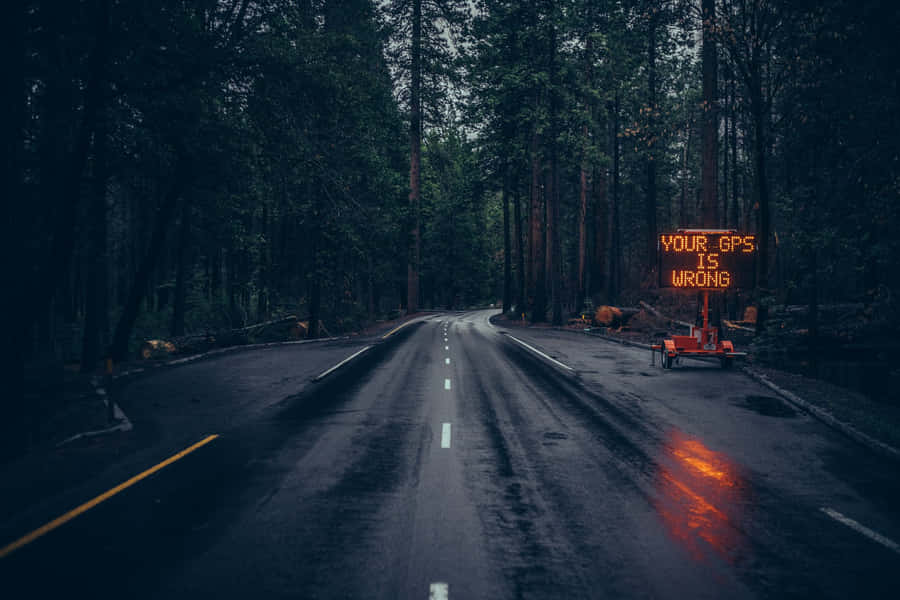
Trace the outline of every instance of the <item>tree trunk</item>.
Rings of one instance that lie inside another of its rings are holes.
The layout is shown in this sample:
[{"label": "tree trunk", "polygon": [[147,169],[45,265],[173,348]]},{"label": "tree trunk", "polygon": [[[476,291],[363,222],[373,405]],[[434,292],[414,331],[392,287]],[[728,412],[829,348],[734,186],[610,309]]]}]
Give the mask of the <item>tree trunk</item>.
[{"label": "tree trunk", "polygon": [[366,295],[367,319],[370,323],[375,321],[375,288],[374,281],[375,277],[373,261],[371,252],[366,254],[367,259],[366,278]]},{"label": "tree trunk", "polygon": [[179,229],[179,236],[177,252],[176,282],[175,284],[171,333],[172,337],[183,336],[185,332],[185,321],[187,280],[193,268],[193,262],[190,256],[191,224],[191,217],[192,207],[189,199],[185,197],[182,201],[181,221]]},{"label": "tree trunk", "polygon": [[722,159],[723,165],[721,182],[723,215],[722,222],[723,228],[728,228],[732,221],[730,213],[729,190],[730,173],[729,146],[731,121],[730,117],[731,109],[731,100],[728,87],[726,82],[724,93],[726,108],[722,119],[724,128],[723,135],[723,144]]},{"label": "tree trunk", "polygon": [[736,105],[736,86],[734,77],[731,78],[730,85],[731,106],[730,104],[731,128],[730,134],[731,140],[731,179],[733,214],[733,226],[740,231],[742,222],[742,217],[740,207],[738,188],[738,168],[737,145],[737,127],[738,123]]},{"label": "tree trunk", "polygon": [[543,239],[543,209],[541,198],[539,143],[539,136],[536,131],[532,133],[531,150],[531,178],[530,199],[529,274],[529,306],[531,310],[531,321],[536,322],[543,322],[546,317],[545,278],[545,267]]},{"label": "tree trunk", "polygon": [[681,176],[681,187],[679,199],[679,220],[678,218],[679,227],[688,227],[689,224],[686,212],[687,206],[688,184],[688,167],[689,151],[692,138],[692,119],[687,118],[685,125],[685,142],[682,153]]},{"label": "tree trunk", "polygon": [[559,230],[559,200],[557,170],[558,151],[557,138],[559,130],[560,99],[558,91],[557,42],[557,34],[555,22],[555,5],[551,2],[551,18],[547,21],[550,29],[548,42],[549,46],[548,66],[549,74],[549,143],[549,161],[546,175],[547,181],[545,190],[546,230],[546,276],[549,280],[551,323],[556,326],[561,325],[561,280]]},{"label": "tree trunk", "polygon": [[[586,159],[583,155],[580,173],[578,227],[578,266],[576,288],[575,308],[576,312],[580,312],[583,306],[586,292],[586,262],[587,240],[587,212],[588,178]],[[588,127],[584,126],[582,133],[583,143],[588,145]]]},{"label": "tree trunk", "polygon": [[81,369],[82,373],[93,373],[100,358],[102,345],[108,333],[108,302],[107,215],[107,181],[108,177],[107,152],[107,138],[105,119],[100,118],[94,136],[94,156],[93,193],[91,209],[91,258],[86,293],[87,301],[82,348]]},{"label": "tree trunk", "polygon": [[509,215],[509,194],[510,182],[509,165],[504,165],[502,198],[504,240],[504,277],[502,307],[503,305],[503,312],[508,312],[511,307],[512,285],[512,270],[511,241]]},{"label": "tree trunk", "polygon": [[[4,214],[5,223],[4,240],[8,282],[25,282],[24,261],[12,258],[24,247],[22,230],[24,203],[22,194],[25,111],[26,102],[25,55],[25,2],[15,2],[4,10],[2,43],[3,55],[7,57],[8,79],[0,92],[2,103],[0,107],[0,142],[3,148],[3,172],[1,176],[7,191]],[[0,412],[0,461],[23,448],[27,433],[24,424],[25,407],[23,403],[24,355],[27,340],[24,318],[12,319],[8,342],[4,343],[3,380],[7,386]],[[27,297],[20,293],[4,293],[5,315],[27,315]]]},{"label": "tree trunk", "polygon": [[703,83],[702,88],[703,100],[702,143],[702,226],[706,228],[718,228],[717,173],[718,164],[717,141],[718,130],[717,109],[717,61],[715,35],[715,0],[702,0],[702,67]]},{"label": "tree trunk", "polygon": [[321,279],[318,268],[315,268],[310,284],[310,306],[309,304],[310,315],[308,337],[312,339],[318,338],[320,334],[321,306]]},{"label": "tree trunk", "polygon": [[562,298],[561,281],[562,277],[561,262],[561,243],[559,231],[559,206],[558,173],[556,150],[554,144],[548,177],[549,181],[552,187],[547,193],[548,211],[547,217],[548,221],[549,270],[551,293],[551,323],[555,326],[562,326]]},{"label": "tree trunk", "polygon": [[758,207],[758,226],[757,287],[760,295],[760,301],[758,305],[756,326],[757,332],[762,332],[765,328],[765,322],[767,318],[767,307],[761,296],[767,293],[768,287],[768,274],[769,258],[768,254],[770,227],[768,188],[766,171],[765,112],[763,104],[761,89],[754,87],[754,92],[751,101],[754,123],[754,182]]},{"label": "tree trunk", "polygon": [[[582,129],[582,149],[579,185],[578,242],[578,267],[576,288],[575,311],[580,312],[583,308],[585,299],[588,292],[587,286],[588,272],[587,256],[588,236],[587,228],[589,188],[592,182],[589,176],[589,166],[588,153],[591,146],[590,129],[595,119],[593,95],[587,94],[585,98],[585,115],[587,122]],[[593,39],[589,32],[585,32],[585,52],[584,71],[585,83],[588,89],[593,89]]]},{"label": "tree trunk", "polygon": [[656,32],[657,28],[657,17],[655,13],[650,19],[650,24],[648,34],[648,107],[649,111],[647,121],[649,141],[648,139],[646,172],[647,182],[645,204],[645,219],[647,228],[646,249],[646,273],[652,272],[655,266],[655,260],[657,247],[657,172],[655,156],[656,150],[657,72],[656,58],[657,52]]},{"label": "tree trunk", "polygon": [[617,304],[621,278],[620,232],[619,213],[619,173],[620,145],[618,137],[619,133],[620,92],[617,87],[611,109],[611,138],[613,161],[611,177],[612,181],[612,190],[609,217],[610,241],[609,264],[607,286],[607,296],[610,303]]},{"label": "tree trunk", "polygon": [[[59,207],[49,252],[39,272],[35,274],[27,323],[29,329],[51,306],[57,286],[68,271],[74,249],[79,202],[79,182],[86,163],[90,143],[103,102],[102,86],[106,76],[106,67],[109,39],[108,0],[96,0],[95,15],[94,47],[91,51],[89,77],[85,91],[84,109],[71,154],[67,157],[62,176],[62,182],[44,182],[44,192],[50,196],[44,198],[47,205]],[[65,201],[61,201],[59,195],[63,192],[72,196]],[[55,5],[49,10],[59,10]],[[60,165],[53,165],[55,171]]]},{"label": "tree trunk", "polygon": [[321,319],[321,287],[322,271],[321,264],[322,238],[320,214],[318,208],[313,208],[312,225],[307,234],[310,241],[310,265],[306,272],[307,287],[309,300],[309,310],[310,316],[309,320],[308,337],[313,339],[319,337],[319,323]]},{"label": "tree trunk", "polygon": [[178,201],[189,181],[190,171],[187,158],[179,155],[172,186],[157,211],[149,245],[142,259],[134,279],[125,305],[115,330],[109,354],[117,363],[127,358],[129,339],[150,279],[163,249],[166,233],[170,227]]},{"label": "tree trunk", "polygon": [[412,215],[411,245],[408,266],[407,295],[407,310],[410,315],[418,311],[419,262],[420,258],[420,185],[421,143],[422,125],[420,92],[421,84],[421,0],[413,0],[413,13],[411,49],[410,130],[410,194],[409,198]]},{"label": "tree trunk", "polygon": [[606,282],[606,273],[608,232],[609,228],[607,220],[608,213],[607,180],[605,169],[598,169],[593,180],[592,190],[593,212],[592,222],[593,230],[592,240],[593,248],[592,266],[590,270],[590,284],[589,291],[591,298],[596,301],[596,297],[605,290]]},{"label": "tree trunk", "polygon": [[269,291],[269,283],[271,267],[271,252],[272,240],[269,231],[269,205],[268,201],[264,201],[260,229],[263,238],[262,247],[260,252],[257,291],[257,321],[262,322],[268,319],[269,315],[269,303],[268,299]]},{"label": "tree trunk", "polygon": [[516,275],[516,305],[517,311],[522,311],[525,304],[525,260],[523,246],[523,233],[521,207],[521,200],[519,190],[519,186],[515,186],[516,192],[514,196],[515,242],[515,249],[517,264]]}]

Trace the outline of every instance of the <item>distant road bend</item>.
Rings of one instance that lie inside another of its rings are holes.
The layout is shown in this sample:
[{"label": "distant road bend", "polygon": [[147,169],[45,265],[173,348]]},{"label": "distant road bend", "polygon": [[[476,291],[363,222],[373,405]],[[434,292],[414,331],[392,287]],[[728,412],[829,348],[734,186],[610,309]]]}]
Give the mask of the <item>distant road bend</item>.
[{"label": "distant road bend", "polygon": [[[387,599],[620,598],[896,598],[900,584],[900,484],[897,467],[784,404],[741,373],[698,361],[665,371],[650,364],[650,352],[553,329],[496,327],[488,319],[497,311],[433,314],[388,336],[239,353],[180,366],[129,384],[120,401],[146,445],[74,492],[3,516],[0,545],[26,540],[0,559],[0,595],[4,598],[382,598]],[[98,497],[94,504],[48,529],[38,528]],[[360,351],[356,358],[316,381],[312,380]]]}]

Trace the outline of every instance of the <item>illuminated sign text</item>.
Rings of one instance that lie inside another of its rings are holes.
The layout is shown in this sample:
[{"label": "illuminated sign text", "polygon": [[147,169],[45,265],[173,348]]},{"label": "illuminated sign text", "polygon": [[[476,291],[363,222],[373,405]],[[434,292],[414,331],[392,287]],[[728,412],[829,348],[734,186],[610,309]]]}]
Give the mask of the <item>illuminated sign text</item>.
[{"label": "illuminated sign text", "polygon": [[756,236],[752,234],[741,234],[731,231],[697,231],[683,230],[678,232],[660,234],[658,241],[660,287],[670,287],[690,289],[732,289],[752,287],[755,281],[755,260],[757,248]]}]

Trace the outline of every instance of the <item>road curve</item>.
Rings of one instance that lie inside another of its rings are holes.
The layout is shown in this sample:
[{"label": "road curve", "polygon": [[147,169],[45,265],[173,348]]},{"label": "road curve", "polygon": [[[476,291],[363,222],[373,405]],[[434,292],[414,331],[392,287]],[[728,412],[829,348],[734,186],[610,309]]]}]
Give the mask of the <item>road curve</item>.
[{"label": "road curve", "polygon": [[[93,596],[143,598],[805,598],[886,597],[897,589],[900,554],[889,545],[900,538],[897,468],[784,406],[744,376],[698,365],[664,372],[649,365],[649,353],[559,331],[496,329],[484,312],[439,315],[406,328],[350,366],[331,373],[321,384],[297,385],[303,351],[271,349],[255,361],[281,361],[279,384],[241,369],[240,355],[206,363],[202,370],[129,388],[130,404],[174,402],[233,381],[232,400],[209,413],[171,410],[155,423],[148,412],[145,425],[170,432],[161,436],[173,453],[211,433],[217,437],[0,560],[0,580],[13,597]],[[328,357],[334,363],[351,352],[337,348]],[[302,370],[304,382],[321,365]]]}]

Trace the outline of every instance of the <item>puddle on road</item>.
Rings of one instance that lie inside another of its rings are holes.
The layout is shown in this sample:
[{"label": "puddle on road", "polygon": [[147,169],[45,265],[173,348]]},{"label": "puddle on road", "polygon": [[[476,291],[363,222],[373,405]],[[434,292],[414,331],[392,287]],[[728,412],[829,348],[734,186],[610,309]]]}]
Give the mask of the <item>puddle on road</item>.
[{"label": "puddle on road", "polygon": [[797,416],[796,411],[780,399],[773,397],[751,395],[736,403],[737,406],[750,410],[764,416],[778,418],[793,418]]},{"label": "puddle on road", "polygon": [[711,548],[731,563],[741,543],[741,536],[729,513],[741,506],[745,485],[739,475],[737,466],[725,455],[711,450],[700,441],[675,430],[669,433],[664,449],[664,458],[657,473],[656,488],[659,495],[655,504],[669,533],[684,546],[696,560],[702,561],[706,548]]}]

